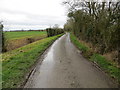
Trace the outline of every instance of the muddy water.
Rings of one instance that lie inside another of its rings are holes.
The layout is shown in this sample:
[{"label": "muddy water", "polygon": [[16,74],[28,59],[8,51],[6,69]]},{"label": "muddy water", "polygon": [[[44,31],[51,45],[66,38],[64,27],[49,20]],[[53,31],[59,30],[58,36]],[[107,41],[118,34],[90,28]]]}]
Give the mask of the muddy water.
[{"label": "muddy water", "polygon": [[25,86],[25,88],[109,88],[116,87],[115,84],[113,84],[112,80],[105,75],[105,73],[104,73],[93,66],[93,64],[84,58],[83,57],[80,53],[80,52],[71,42],[69,37],[69,33],[66,34],[54,42],[53,44],[48,51],[46,55],[45,54],[42,63],[38,63],[34,71],[31,75],[28,81]]}]

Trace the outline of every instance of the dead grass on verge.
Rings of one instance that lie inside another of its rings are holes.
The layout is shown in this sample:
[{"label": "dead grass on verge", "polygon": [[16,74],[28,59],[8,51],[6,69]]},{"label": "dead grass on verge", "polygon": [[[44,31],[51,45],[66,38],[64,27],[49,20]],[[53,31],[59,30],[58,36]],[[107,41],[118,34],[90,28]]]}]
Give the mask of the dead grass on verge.
[{"label": "dead grass on verge", "polygon": [[94,63],[97,63],[95,64],[99,65],[99,67],[103,70],[109,75],[113,78],[120,84],[120,66],[119,68],[118,63],[114,62],[115,61],[111,59],[117,58],[115,57],[118,55],[116,51],[111,52],[103,55],[99,54],[94,51],[96,49],[92,49],[95,47],[91,46],[88,45],[91,45],[83,41],[76,39],[78,38],[71,33],[70,36],[71,40],[78,48],[79,49],[81,50],[84,57],[85,57]]}]

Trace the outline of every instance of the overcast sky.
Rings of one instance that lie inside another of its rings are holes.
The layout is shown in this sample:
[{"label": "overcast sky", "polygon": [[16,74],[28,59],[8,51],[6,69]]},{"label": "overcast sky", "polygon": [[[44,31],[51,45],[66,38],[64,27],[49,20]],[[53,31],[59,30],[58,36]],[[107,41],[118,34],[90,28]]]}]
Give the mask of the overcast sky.
[{"label": "overcast sky", "polygon": [[0,0],[0,20],[4,21],[5,30],[13,30],[20,29],[18,30],[25,29],[44,29],[48,27],[53,26],[55,24],[59,24],[61,28],[62,27],[66,21],[66,12],[65,14],[66,10],[65,8],[61,3],[64,1],[62,0]]}]

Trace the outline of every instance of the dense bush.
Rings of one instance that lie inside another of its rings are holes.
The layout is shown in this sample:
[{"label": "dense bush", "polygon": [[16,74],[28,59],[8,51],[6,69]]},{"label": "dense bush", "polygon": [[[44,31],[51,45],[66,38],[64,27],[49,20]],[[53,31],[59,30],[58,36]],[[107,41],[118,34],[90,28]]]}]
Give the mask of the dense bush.
[{"label": "dense bush", "polygon": [[46,29],[48,37],[57,35],[65,32],[64,31],[64,30],[60,28],[48,28]]}]

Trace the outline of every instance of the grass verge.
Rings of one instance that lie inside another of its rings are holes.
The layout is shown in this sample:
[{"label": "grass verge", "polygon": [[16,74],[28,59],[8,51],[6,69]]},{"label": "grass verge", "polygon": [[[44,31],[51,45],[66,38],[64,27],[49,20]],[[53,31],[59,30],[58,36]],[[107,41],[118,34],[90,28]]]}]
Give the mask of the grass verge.
[{"label": "grass verge", "polygon": [[87,57],[90,61],[95,62],[99,65],[101,69],[102,69],[106,72],[112,77],[116,79],[119,84],[120,84],[120,68],[119,68],[114,64],[111,62],[107,60],[106,59],[105,57],[99,54],[97,54],[91,51],[91,49],[87,46],[79,41],[76,36],[74,36],[71,32],[70,36],[71,40],[78,48],[79,49],[83,52],[83,56]]},{"label": "grass verge", "polygon": [[43,39],[30,44],[17,49],[13,50],[9,52],[4,53],[2,56],[2,87],[5,88],[16,88],[20,86],[23,82],[25,78],[25,75],[30,72],[30,67],[32,67],[35,63],[36,62],[38,57],[46,50],[47,47],[51,45],[53,41],[54,41],[59,37],[63,35],[64,34],[60,34],[60,35],[55,36]]}]

